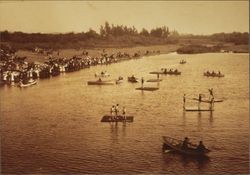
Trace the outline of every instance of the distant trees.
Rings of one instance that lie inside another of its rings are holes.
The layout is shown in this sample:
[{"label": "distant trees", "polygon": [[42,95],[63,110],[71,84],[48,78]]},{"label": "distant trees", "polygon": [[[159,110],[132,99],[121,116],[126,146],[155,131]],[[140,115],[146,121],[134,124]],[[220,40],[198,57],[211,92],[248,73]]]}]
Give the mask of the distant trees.
[{"label": "distant trees", "polygon": [[219,33],[211,35],[211,38],[216,41],[227,42],[231,42],[236,44],[237,45],[244,44],[248,44],[249,38],[249,33],[245,32],[246,33],[234,32],[232,33]]}]

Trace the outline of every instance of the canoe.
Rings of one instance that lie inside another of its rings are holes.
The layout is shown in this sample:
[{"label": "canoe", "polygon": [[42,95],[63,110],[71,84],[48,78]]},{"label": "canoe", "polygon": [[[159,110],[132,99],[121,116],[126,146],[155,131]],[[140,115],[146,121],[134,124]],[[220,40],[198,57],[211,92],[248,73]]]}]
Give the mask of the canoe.
[{"label": "canoe", "polygon": [[159,82],[163,80],[161,79],[151,79],[147,80],[147,82]]},{"label": "canoe", "polygon": [[128,81],[133,83],[137,83],[138,81],[138,79],[134,77],[128,77]]},{"label": "canoe", "polygon": [[113,116],[113,117],[110,115],[104,115],[101,120],[101,122],[133,122],[134,118],[133,116],[126,116],[126,121],[123,116],[119,115],[117,117]]},{"label": "canoe", "polygon": [[209,77],[217,77],[221,78],[219,77],[224,77],[224,74],[218,74],[216,73],[214,74],[210,73],[206,73],[206,72],[202,75]]},{"label": "canoe", "polygon": [[178,152],[179,153],[186,155],[193,156],[207,156],[205,155],[211,151],[208,149],[203,150],[205,151],[200,151],[196,149],[198,145],[194,144],[188,144],[189,149],[184,149],[182,148],[183,142],[182,140],[175,139],[167,136],[163,136],[163,149],[167,149]]},{"label": "canoe", "polygon": [[197,108],[184,108],[184,110],[189,112],[202,111],[200,112],[205,111],[214,111],[214,109],[203,109],[199,108],[201,109]]},{"label": "canoe", "polygon": [[148,73],[152,74],[158,74],[171,75],[181,75],[181,72],[167,71],[168,72],[160,71],[155,71],[151,72]]},{"label": "canoe", "polygon": [[20,82],[19,87],[27,87],[33,85],[34,85],[38,82],[36,80],[32,80],[34,81],[31,81],[25,84],[21,83]]},{"label": "canoe", "polygon": [[136,90],[150,91],[155,91],[159,89],[160,88],[152,87],[139,87],[141,88],[136,88]]},{"label": "canoe", "polygon": [[[200,101],[206,103],[211,103],[211,101],[207,99],[206,100],[203,99],[203,100]],[[214,100],[214,103],[219,102],[223,102],[223,100]],[[194,100],[199,101],[199,98],[191,98]]]},{"label": "canoe", "polygon": [[106,81],[102,81],[96,80],[98,81],[89,81],[87,82],[89,86],[90,85],[114,85],[114,82],[110,81],[111,80]]}]

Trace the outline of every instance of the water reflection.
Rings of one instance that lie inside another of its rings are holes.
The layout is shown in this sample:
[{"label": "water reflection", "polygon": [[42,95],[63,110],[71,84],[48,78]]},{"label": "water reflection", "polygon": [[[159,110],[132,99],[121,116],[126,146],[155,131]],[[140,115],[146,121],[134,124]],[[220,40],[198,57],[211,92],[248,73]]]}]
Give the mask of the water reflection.
[{"label": "water reflection", "polygon": [[194,156],[189,156],[181,154],[174,152],[169,152],[167,153],[163,153],[163,156],[164,164],[166,164],[170,166],[172,166],[178,162],[180,162],[185,169],[189,169],[198,168],[200,170],[204,170],[208,166],[210,162],[210,158],[207,156],[198,157]]}]

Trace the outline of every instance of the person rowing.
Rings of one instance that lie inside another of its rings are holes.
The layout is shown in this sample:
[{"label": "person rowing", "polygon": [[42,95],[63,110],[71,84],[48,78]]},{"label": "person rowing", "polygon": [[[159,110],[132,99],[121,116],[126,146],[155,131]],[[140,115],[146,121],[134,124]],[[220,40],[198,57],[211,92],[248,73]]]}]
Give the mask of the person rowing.
[{"label": "person rowing", "polygon": [[202,153],[204,153],[206,149],[206,147],[204,146],[202,141],[200,141],[198,146],[197,146],[196,150]]}]

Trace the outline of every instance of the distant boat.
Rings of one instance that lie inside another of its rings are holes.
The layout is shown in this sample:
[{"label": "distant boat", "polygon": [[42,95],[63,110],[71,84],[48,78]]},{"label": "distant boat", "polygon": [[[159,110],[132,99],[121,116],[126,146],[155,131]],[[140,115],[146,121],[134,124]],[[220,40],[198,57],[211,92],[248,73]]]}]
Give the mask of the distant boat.
[{"label": "distant boat", "polygon": [[109,77],[111,75],[106,72],[102,72],[98,74],[96,72],[95,77]]},{"label": "distant boat", "polygon": [[150,74],[159,74],[172,75],[181,75],[181,72],[177,71],[152,71],[154,72],[150,72]]},{"label": "distant boat", "polygon": [[186,61],[185,60],[181,60],[180,63],[181,64],[186,64]]},{"label": "distant boat", "polygon": [[36,84],[38,82],[35,80],[30,80],[26,83],[20,82],[19,87],[26,87],[31,86]]},{"label": "distant boat", "polygon": [[138,78],[136,78],[133,76],[129,77],[128,76],[128,81],[133,83],[137,83],[138,82]]},{"label": "distant boat", "polygon": [[205,155],[211,151],[208,149],[203,150],[205,151],[200,151],[196,149],[198,145],[194,144],[188,144],[188,148],[186,149],[184,149],[182,148],[183,142],[182,140],[175,139],[167,136],[163,136],[163,149],[166,149],[174,151],[181,154],[192,156],[207,156]]},{"label": "distant boat", "polygon": [[205,73],[202,75],[209,77],[220,77],[218,78],[223,77],[224,77],[224,74],[216,73],[203,72]]},{"label": "distant boat", "polygon": [[110,80],[104,80],[106,81],[100,80],[102,81],[98,80],[96,81],[89,81],[87,82],[89,86],[90,85],[115,85],[113,84],[115,83]]}]

